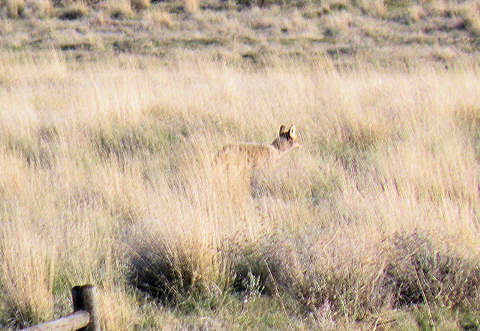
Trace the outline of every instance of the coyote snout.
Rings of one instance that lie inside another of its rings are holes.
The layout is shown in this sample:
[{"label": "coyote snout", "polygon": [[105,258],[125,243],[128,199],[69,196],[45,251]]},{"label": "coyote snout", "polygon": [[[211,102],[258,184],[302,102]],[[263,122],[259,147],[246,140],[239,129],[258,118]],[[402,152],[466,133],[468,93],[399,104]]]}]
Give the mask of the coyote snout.
[{"label": "coyote snout", "polygon": [[257,168],[262,168],[272,166],[276,163],[288,152],[293,149],[301,146],[296,135],[296,130],[293,124],[288,130],[285,125],[281,125],[278,136],[270,145],[251,143],[230,144],[223,147],[218,154],[216,159],[216,163],[223,166],[223,168],[230,171],[234,169],[241,170],[245,170]]}]

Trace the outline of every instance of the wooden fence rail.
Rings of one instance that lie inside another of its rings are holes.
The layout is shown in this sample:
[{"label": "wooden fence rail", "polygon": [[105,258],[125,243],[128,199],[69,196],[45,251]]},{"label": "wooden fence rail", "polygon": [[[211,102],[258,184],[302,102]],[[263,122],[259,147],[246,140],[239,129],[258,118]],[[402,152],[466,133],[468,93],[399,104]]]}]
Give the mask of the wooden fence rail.
[{"label": "wooden fence rail", "polygon": [[23,331],[55,330],[56,331],[71,330],[94,331],[100,331],[97,311],[96,288],[91,285],[86,285],[82,286],[76,286],[72,288],[73,309],[73,313],[64,317],[24,329]]}]

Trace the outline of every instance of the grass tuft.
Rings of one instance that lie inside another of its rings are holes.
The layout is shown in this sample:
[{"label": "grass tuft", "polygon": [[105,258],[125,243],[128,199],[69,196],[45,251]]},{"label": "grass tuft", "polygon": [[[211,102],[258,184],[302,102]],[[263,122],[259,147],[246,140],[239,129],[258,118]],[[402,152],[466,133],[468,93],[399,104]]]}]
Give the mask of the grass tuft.
[{"label": "grass tuft", "polygon": [[0,251],[1,273],[0,280],[2,291],[1,297],[8,315],[9,323],[22,327],[51,319],[53,315],[53,295],[52,290],[55,271],[55,246],[48,242],[44,235],[34,229],[26,228],[26,224],[20,221],[4,223],[0,239]]},{"label": "grass tuft", "polygon": [[145,14],[145,19],[150,28],[160,27],[163,28],[167,28],[169,29],[174,27],[175,26],[175,22],[172,16],[168,12],[158,9],[152,9]]},{"label": "grass tuft", "polygon": [[33,8],[33,12],[39,17],[42,18],[46,18],[51,16],[53,9],[53,5],[51,1],[52,0],[37,0],[32,3]]},{"label": "grass tuft", "polygon": [[25,5],[24,0],[6,0],[5,4],[7,11],[7,15],[11,18],[17,18],[24,17],[25,13]]},{"label": "grass tuft", "polygon": [[473,1],[467,1],[462,5],[458,7],[457,11],[457,15],[461,17],[467,30],[476,37],[480,37],[480,19],[479,8],[477,3]]},{"label": "grass tuft", "polygon": [[134,17],[134,13],[132,9],[131,3],[129,0],[125,0],[115,1],[111,0],[107,2],[107,9],[109,13],[110,17],[114,18],[115,19],[130,19]]},{"label": "grass tuft", "polygon": [[88,15],[89,11],[89,8],[82,2],[76,2],[71,4],[62,10],[61,11],[59,15],[59,18],[63,20],[74,20],[82,18]]},{"label": "grass tuft", "polygon": [[200,1],[198,0],[184,0],[184,10],[185,12],[190,14],[194,14],[198,12],[200,8]]},{"label": "grass tuft", "polygon": [[179,303],[181,299],[200,290],[199,288],[194,289],[194,271],[188,257],[181,251],[171,251],[171,248],[159,242],[140,248],[135,248],[135,253],[130,260],[130,273],[129,277],[131,284],[140,290],[168,305],[175,305]]},{"label": "grass tuft", "polygon": [[201,238],[195,238],[195,236],[186,236],[186,242],[176,241],[179,235],[174,232],[168,236],[154,229],[139,230],[133,239],[129,259],[129,282],[138,289],[166,305],[171,306],[177,306],[188,310],[192,308],[191,304],[201,301],[207,302],[211,305],[215,305],[224,292],[224,285],[229,282],[222,273],[229,272],[222,268],[218,269],[219,265],[211,265],[208,260],[204,260],[207,256],[218,263],[222,263],[220,253],[204,246],[202,242],[195,242],[195,240],[205,240]]},{"label": "grass tuft", "polygon": [[142,11],[148,9],[150,6],[150,0],[131,0],[131,6],[134,10],[138,11]]}]

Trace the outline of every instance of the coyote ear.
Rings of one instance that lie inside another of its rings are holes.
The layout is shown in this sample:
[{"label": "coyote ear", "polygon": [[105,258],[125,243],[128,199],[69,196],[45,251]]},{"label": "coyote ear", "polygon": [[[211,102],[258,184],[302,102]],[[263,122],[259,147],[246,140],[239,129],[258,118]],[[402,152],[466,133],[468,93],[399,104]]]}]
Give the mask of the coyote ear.
[{"label": "coyote ear", "polygon": [[281,135],[286,132],[287,132],[287,130],[285,126],[286,125],[281,124],[283,125],[280,126],[279,135]]},{"label": "coyote ear", "polygon": [[296,137],[296,130],[295,125],[292,125],[289,130],[290,131],[288,131],[291,138],[295,139]]}]

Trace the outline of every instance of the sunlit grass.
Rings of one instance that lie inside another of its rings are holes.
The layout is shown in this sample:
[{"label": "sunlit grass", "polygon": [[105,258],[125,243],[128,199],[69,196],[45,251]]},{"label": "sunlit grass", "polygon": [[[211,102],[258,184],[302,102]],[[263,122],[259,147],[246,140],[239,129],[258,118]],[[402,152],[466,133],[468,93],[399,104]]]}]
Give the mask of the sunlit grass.
[{"label": "sunlit grass", "polygon": [[[174,327],[191,323],[188,316],[208,312],[213,326],[239,327],[226,314],[240,308],[257,310],[256,301],[286,299],[278,315],[265,311],[271,327],[285,327],[297,322],[300,327],[351,327],[356,323],[370,323],[371,318],[412,304],[478,308],[479,251],[478,232],[478,110],[480,86],[477,66],[468,65],[446,70],[419,66],[413,71],[358,65],[350,69],[337,69],[327,60],[312,64],[279,63],[265,68],[241,67],[205,59],[161,65],[155,59],[127,57],[87,62],[80,66],[53,52],[38,57],[32,54],[4,53],[0,59],[0,133],[0,249],[1,323],[6,326],[25,325],[52,318],[56,311],[69,311],[65,298],[71,286],[89,282],[99,285],[103,327],[111,329],[158,328],[163,322]],[[226,143],[246,141],[269,144],[277,135],[279,124],[295,124],[304,147],[291,152],[274,168],[255,171],[253,175],[231,179],[227,188],[219,188],[214,163],[216,153]],[[245,313],[253,321],[252,311]]]}]

